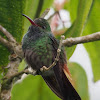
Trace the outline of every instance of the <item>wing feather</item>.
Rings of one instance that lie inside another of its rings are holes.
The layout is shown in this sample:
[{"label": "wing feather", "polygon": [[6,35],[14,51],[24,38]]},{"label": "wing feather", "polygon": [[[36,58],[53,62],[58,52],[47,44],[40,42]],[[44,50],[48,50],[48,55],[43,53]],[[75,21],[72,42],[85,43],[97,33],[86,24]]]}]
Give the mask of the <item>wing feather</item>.
[{"label": "wing feather", "polygon": [[[71,75],[67,66],[66,56],[64,50],[63,46],[62,49],[60,50],[62,50],[60,55],[59,60],[56,65],[56,66],[53,67],[57,82],[59,85],[61,91],[62,97],[63,95],[63,100],[81,100],[80,96],[78,94],[72,85],[70,81],[72,81],[71,76]],[[59,44],[59,42],[52,36],[53,37],[50,36],[52,43],[53,47],[53,51],[54,59],[56,57],[57,51]]]}]

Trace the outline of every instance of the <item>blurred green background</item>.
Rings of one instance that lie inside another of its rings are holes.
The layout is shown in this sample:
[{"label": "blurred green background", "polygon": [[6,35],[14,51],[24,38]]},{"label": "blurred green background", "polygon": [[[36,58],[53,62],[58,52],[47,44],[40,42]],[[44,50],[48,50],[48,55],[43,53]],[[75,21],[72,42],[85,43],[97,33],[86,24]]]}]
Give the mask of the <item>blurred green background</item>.
[{"label": "blurred green background", "polygon": [[[40,15],[48,8],[52,8],[54,12],[58,11],[59,13],[62,9],[69,12],[70,14],[70,23],[72,23],[70,28],[62,26],[58,31],[59,24],[58,22],[57,26],[53,23],[56,27],[54,32],[64,30],[61,34],[63,33],[66,37],[76,37],[91,34],[100,31],[100,0],[0,0],[0,24],[8,30],[16,39],[20,44],[22,39],[22,38],[25,33],[26,33],[28,28],[30,25],[29,21],[22,16],[22,12],[23,13],[27,15],[31,18],[34,19],[41,16]],[[46,84],[41,77],[42,76],[36,76],[28,75],[20,81],[13,85],[12,92],[11,100],[60,100],[47,86]],[[82,67],[82,66],[77,63],[68,62],[68,66],[72,75],[74,86],[80,95],[82,99],[83,100],[90,100],[90,98],[88,88],[88,82],[86,73]],[[99,80],[100,80],[100,41],[96,42],[95,42],[84,44],[84,45],[89,55],[91,61],[93,74],[93,81],[95,82]],[[3,75],[3,72],[2,67],[7,65],[9,61],[8,60],[9,52],[1,43],[0,46],[0,77],[4,76]],[[66,47],[67,56],[68,60],[71,57],[75,50],[76,46],[74,46],[70,48]],[[25,64],[24,60],[20,65],[19,70],[20,71],[24,68]],[[53,18],[50,19],[49,22],[52,26],[52,22]],[[0,31],[0,35],[2,35],[3,37],[3,35]],[[59,37],[57,34],[55,36]],[[58,21],[57,18],[56,21]]]}]

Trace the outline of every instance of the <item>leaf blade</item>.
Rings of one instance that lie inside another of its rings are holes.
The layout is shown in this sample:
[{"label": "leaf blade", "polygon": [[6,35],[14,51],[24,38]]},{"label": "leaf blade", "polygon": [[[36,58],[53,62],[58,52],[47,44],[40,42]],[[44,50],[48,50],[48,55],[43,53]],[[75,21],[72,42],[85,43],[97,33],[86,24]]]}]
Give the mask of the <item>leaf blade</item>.
[{"label": "leaf blade", "polygon": [[[12,90],[12,93],[11,100],[60,100],[47,86],[43,80],[42,77],[38,76],[32,77],[34,76],[30,75],[27,77],[20,83],[15,84]],[[24,94],[23,92],[24,90]]]},{"label": "leaf blade", "polygon": [[[87,19],[90,12],[91,7],[93,2],[93,0],[88,0],[90,1],[85,0],[81,0],[77,1],[78,3],[78,7],[76,13],[75,13],[73,9],[73,13],[71,8],[69,11],[71,11],[71,15],[72,14],[71,16],[75,16],[74,15],[76,16],[76,20],[75,17],[71,17],[73,21],[74,20],[72,25],[64,34],[66,38],[71,37],[77,37],[81,35],[84,27]],[[70,58],[74,51],[76,47],[77,46],[74,46],[70,48],[66,47],[67,54],[68,60]],[[77,5],[72,4],[72,1],[71,4],[75,6],[75,7],[69,7],[72,8],[76,8],[76,6]]]},{"label": "leaf blade", "polygon": [[79,94],[82,99],[83,100],[89,100],[88,86],[88,83],[86,73],[82,67],[78,64],[73,62],[69,62],[71,63],[68,63],[69,68],[72,75],[72,80],[73,78],[72,82],[73,80],[73,84],[75,88]]},{"label": "leaf blade", "polygon": [[[96,81],[100,80],[100,41],[95,41],[97,42],[93,42],[85,44],[84,45],[88,53],[92,64],[92,67],[94,78],[95,83]],[[100,10],[100,1],[99,0],[95,0],[94,3],[90,17],[89,21],[83,33],[83,35],[86,35],[94,33],[98,31],[100,31],[100,17],[99,19],[100,14],[98,13]]]}]

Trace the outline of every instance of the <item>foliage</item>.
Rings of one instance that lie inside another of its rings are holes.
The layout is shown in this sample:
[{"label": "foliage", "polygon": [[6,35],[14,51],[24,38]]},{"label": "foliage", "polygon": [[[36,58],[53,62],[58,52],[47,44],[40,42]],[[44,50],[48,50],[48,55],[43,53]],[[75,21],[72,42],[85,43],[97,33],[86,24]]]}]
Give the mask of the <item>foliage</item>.
[{"label": "foliage", "polygon": [[13,89],[12,90],[12,99],[10,100],[54,100],[52,99],[56,100],[60,100],[50,89],[43,80],[42,77],[38,76],[35,76],[35,77],[31,75],[27,76],[22,82],[17,82],[19,83],[15,84]]},{"label": "foliage", "polygon": [[[88,15],[90,11],[93,0],[88,0],[90,1],[84,0],[78,0],[80,1],[77,0],[77,2],[74,0],[74,3],[73,0],[71,0],[69,4],[70,5],[69,10],[70,11],[72,15],[71,14],[71,19],[73,22],[72,26],[64,33],[66,37],[76,37],[81,35],[84,27],[87,19],[88,17]],[[67,54],[69,55],[67,55],[69,59],[73,53],[75,49],[75,46],[74,46],[70,48],[68,48],[66,47],[68,53]],[[77,6],[74,4],[78,4],[77,10],[71,9]],[[76,18],[74,17],[72,16],[76,16]]]},{"label": "foliage", "polygon": [[[18,1],[20,0],[16,1],[2,0],[0,2],[0,24],[4,27],[15,37],[17,38],[15,39],[19,42],[21,42],[21,41],[23,34],[23,19],[21,15],[24,9],[25,5],[24,1]],[[4,46],[0,44],[0,66],[2,66],[7,65],[8,61],[8,58],[9,52]],[[1,34],[3,35],[1,32],[0,33]],[[5,53],[6,51],[6,55]]]},{"label": "foliage", "polygon": [[[88,54],[89,54],[92,65],[92,68],[94,77],[94,81],[96,81],[100,80],[100,48],[99,44],[100,46],[100,41],[96,42],[95,42],[84,44],[85,47],[88,52]],[[99,19],[100,13],[98,13],[100,10],[100,1],[99,0],[95,0],[93,6],[92,11],[91,9],[91,13],[89,17],[90,17],[83,33],[83,35],[86,35],[94,33],[100,31],[100,17]]]},{"label": "foliage", "polygon": [[88,86],[88,83],[86,74],[84,70],[79,64],[75,63],[68,63],[69,68],[72,75],[73,83],[74,86],[78,92],[82,99],[83,100],[89,100]]},{"label": "foliage", "polygon": [[[53,4],[53,0],[16,0],[18,1],[12,0],[1,0],[0,3],[0,24],[8,30],[16,39],[20,44],[22,39],[22,38],[25,33],[26,33],[28,28],[30,24],[28,20],[24,18],[21,14],[23,13],[29,16],[34,19],[35,18],[39,17],[43,12],[45,9],[51,7]],[[75,37],[83,35],[91,34],[94,32],[100,31],[100,20],[99,16],[100,14],[98,13],[100,10],[100,1],[98,0],[87,0],[68,0],[64,5],[64,9],[69,11],[71,13],[70,14],[72,25],[64,34],[67,37]],[[25,100],[54,100],[59,100],[59,98],[52,92],[51,91],[44,82],[42,78],[39,76],[35,76],[29,75],[20,82],[16,83],[13,88],[12,91],[12,96],[11,100],[20,100],[18,99]],[[76,89],[82,98],[82,100],[89,100],[88,87],[87,77],[85,72],[80,65],[79,65],[75,63],[69,63],[69,68],[71,72],[73,80],[74,80],[74,85]],[[94,81],[98,81],[100,78],[100,73],[99,75],[100,67],[100,60],[99,62],[100,54],[100,45],[99,47],[100,42],[94,42],[92,43],[88,43],[84,45],[89,54],[89,56],[91,60],[93,73],[94,75]],[[0,45],[0,66],[2,66],[6,66],[8,63],[9,62],[8,57],[10,53],[9,52],[1,43]],[[66,46],[66,50],[68,58],[69,59],[71,57],[74,51],[76,46],[74,46],[69,48],[67,47]],[[22,63],[20,65],[19,71],[22,70],[22,67],[25,66],[25,62],[23,60]],[[0,69],[0,78],[3,74],[3,70],[2,67]],[[0,36],[1,34],[4,38],[4,36],[0,31]]]}]

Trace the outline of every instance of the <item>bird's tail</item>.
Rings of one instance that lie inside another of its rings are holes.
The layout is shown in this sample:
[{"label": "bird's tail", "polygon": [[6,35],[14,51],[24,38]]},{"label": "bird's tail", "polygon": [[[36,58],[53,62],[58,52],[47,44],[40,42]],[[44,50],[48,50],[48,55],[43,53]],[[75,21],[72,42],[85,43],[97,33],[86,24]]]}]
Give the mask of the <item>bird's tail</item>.
[{"label": "bird's tail", "polygon": [[63,100],[81,100],[80,96],[78,94],[74,88],[71,83],[71,79],[72,81],[70,73],[66,64],[62,67],[61,67],[57,64],[58,65],[54,66],[53,71],[54,69],[54,74],[51,76],[52,75],[48,76],[44,76],[42,75],[43,78],[52,91],[59,97]]},{"label": "bird's tail", "polygon": [[69,70],[68,72],[68,68],[66,64],[65,65],[64,64],[62,68],[60,64],[57,64],[54,68],[54,72],[58,83],[60,87],[61,93],[63,97],[63,100],[81,100],[80,96],[78,94],[74,88],[69,80],[71,80]]},{"label": "bird's tail", "polygon": [[60,90],[59,86],[56,80],[55,75],[49,76],[44,76],[42,75],[43,78],[46,83],[49,87],[59,98],[63,99],[63,97]]}]

